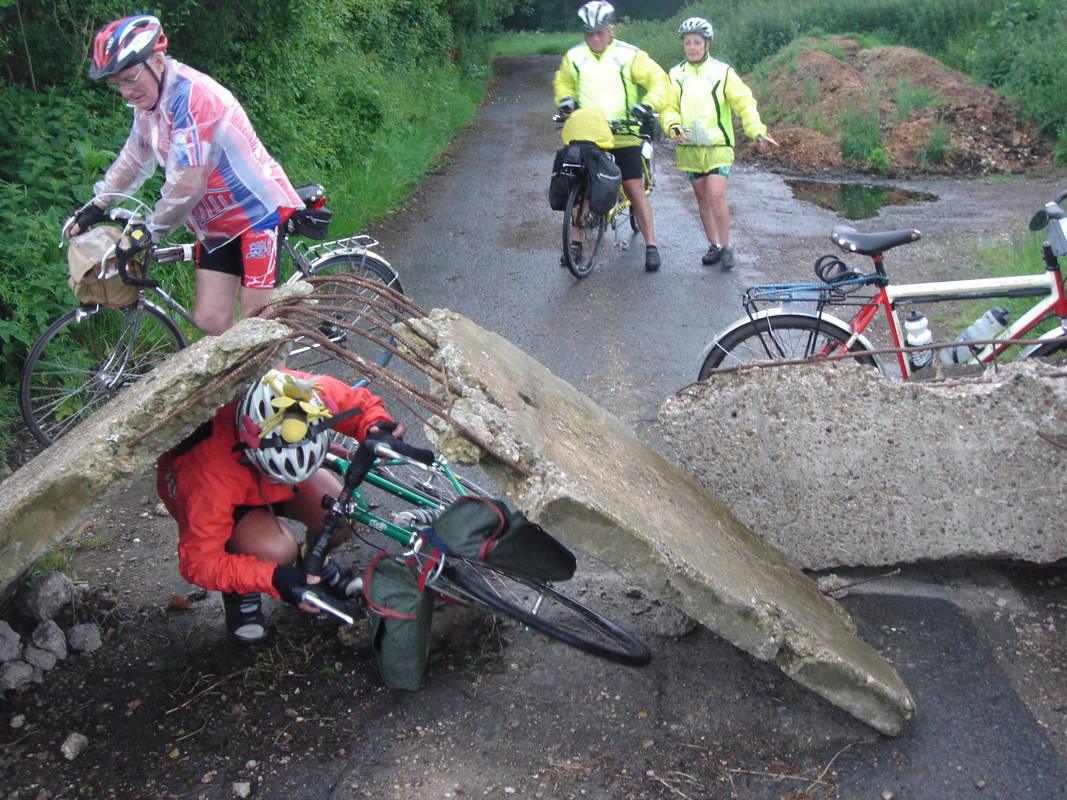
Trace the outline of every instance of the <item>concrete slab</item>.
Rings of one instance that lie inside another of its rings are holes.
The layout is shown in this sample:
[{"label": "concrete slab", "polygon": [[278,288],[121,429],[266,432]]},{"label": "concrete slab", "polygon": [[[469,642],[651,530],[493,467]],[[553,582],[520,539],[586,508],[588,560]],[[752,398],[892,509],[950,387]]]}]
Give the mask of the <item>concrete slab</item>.
[{"label": "concrete slab", "polygon": [[[219,337],[207,337],[171,357],[144,378],[109,401],[107,405],[0,484],[0,591],[6,588],[30,564],[77,529],[101,503],[151,466],[161,453],[179,441],[232,396],[233,383],[213,389],[211,385],[246,362],[249,357],[291,332],[277,322],[251,318],[242,322]],[[203,393],[202,402],[176,414],[189,399]],[[159,429],[140,441],[139,437],[155,424]]]},{"label": "concrete slab", "polygon": [[690,387],[664,403],[658,416],[664,437],[682,465],[731,508],[738,518],[807,569],[820,569],[845,565],[882,565],[933,559],[1010,558],[1046,564],[1067,556],[1067,529],[1061,513],[1067,486],[1067,374],[1064,365],[1023,360],[928,381],[902,381],[883,378],[876,370],[856,366],[813,365],[718,375],[706,383]]},{"label": "concrete slab", "polygon": [[[758,538],[692,477],[647,448],[617,419],[507,341],[452,312],[436,310],[419,324],[437,344],[435,356],[448,372],[454,415],[473,427],[497,450],[529,470],[527,477],[493,463],[483,465],[514,502],[563,541],[611,565],[659,599],[675,605],[756,658],[774,662],[788,675],[883,733],[899,734],[916,710],[912,698],[893,667],[856,636],[854,624],[839,604],[821,595],[814,583],[777,549]],[[451,457],[468,459],[478,454],[444,424],[440,426],[438,448]]]}]

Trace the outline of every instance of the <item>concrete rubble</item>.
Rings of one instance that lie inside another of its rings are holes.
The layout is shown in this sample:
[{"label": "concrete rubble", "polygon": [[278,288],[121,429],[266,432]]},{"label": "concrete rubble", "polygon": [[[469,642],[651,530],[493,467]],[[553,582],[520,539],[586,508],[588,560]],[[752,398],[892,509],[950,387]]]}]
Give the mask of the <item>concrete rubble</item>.
[{"label": "concrete rubble", "polygon": [[1067,526],[1063,522],[1063,500],[1067,493],[1067,374],[1064,364],[1021,361],[948,375],[939,380],[890,381],[867,367],[816,365],[721,374],[664,402],[659,415],[660,426],[679,463],[731,509],[738,519],[805,568],[820,569],[844,565],[880,565],[936,559],[1007,558],[1046,563],[1067,557]]},{"label": "concrete rubble", "polygon": [[[614,567],[654,598],[677,607],[757,659],[774,662],[789,676],[885,734],[899,734],[916,711],[913,700],[893,667],[857,636],[855,626],[841,605],[821,594],[814,582],[776,548],[759,538],[694,478],[647,448],[619,421],[507,341],[452,312],[438,310],[417,323],[436,343],[432,356],[447,369],[455,418],[479,433],[499,453],[516,461],[530,473],[527,477],[487,459],[483,465],[519,507],[564,542]],[[442,452],[455,460],[477,459],[481,453],[441,424],[437,443]]]},{"label": "concrete rubble", "polygon": [[[290,330],[279,323],[258,319],[245,320],[219,337],[208,337],[175,355],[136,384],[136,390],[122,392],[89,419],[0,484],[0,591],[7,587],[31,563],[72,533],[101,502],[150,468],[160,453],[171,447],[230,398],[232,387],[208,392],[200,404],[176,416],[175,412],[187,401],[271,343],[287,335]],[[160,429],[135,445],[136,436],[161,422]]]}]

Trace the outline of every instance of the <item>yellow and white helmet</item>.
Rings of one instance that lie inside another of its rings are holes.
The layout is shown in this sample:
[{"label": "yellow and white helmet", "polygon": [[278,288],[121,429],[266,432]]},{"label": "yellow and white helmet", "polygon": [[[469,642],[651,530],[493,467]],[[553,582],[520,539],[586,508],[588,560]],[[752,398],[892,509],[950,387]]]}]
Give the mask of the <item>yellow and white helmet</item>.
[{"label": "yellow and white helmet", "polygon": [[320,468],[327,454],[331,439],[329,424],[332,415],[317,393],[319,389],[313,380],[304,380],[279,370],[270,370],[263,378],[252,384],[237,408],[237,432],[247,458],[271,479],[292,485],[305,481]]}]

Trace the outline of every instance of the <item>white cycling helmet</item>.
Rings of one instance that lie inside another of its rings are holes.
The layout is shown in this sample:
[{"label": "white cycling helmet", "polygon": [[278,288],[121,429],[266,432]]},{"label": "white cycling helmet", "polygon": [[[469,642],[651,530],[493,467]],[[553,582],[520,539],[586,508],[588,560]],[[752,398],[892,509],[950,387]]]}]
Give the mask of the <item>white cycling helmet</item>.
[{"label": "white cycling helmet", "polygon": [[583,30],[587,32],[594,32],[602,29],[615,22],[615,9],[611,4],[602,0],[592,0],[579,7],[578,15],[582,22]]},{"label": "white cycling helmet", "polygon": [[302,380],[288,373],[272,370],[251,386],[238,406],[236,420],[239,439],[244,446],[244,453],[251,462],[272,479],[287,484],[296,484],[306,480],[319,469],[327,454],[331,439],[328,425],[331,415],[317,394],[314,380]]},{"label": "white cycling helmet", "polygon": [[709,42],[713,39],[714,31],[711,23],[707,20],[701,17],[690,17],[683,21],[678,29],[678,33],[679,37],[683,37],[687,34],[694,33],[699,34]]}]

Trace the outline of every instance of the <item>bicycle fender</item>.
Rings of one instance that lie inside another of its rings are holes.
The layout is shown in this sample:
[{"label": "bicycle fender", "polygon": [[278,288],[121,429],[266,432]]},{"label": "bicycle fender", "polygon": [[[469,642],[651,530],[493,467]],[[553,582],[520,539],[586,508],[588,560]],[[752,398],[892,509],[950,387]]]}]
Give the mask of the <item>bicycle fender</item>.
[{"label": "bicycle fender", "polygon": [[[777,307],[763,310],[755,314],[750,318],[746,316],[737,320],[719,332],[704,349],[701,355],[701,364],[708,357],[719,341],[736,329],[754,320],[779,316],[797,316],[808,317],[828,327],[838,327],[844,332],[849,332],[849,323],[833,315],[825,313],[818,315],[809,312]],[[870,340],[860,333],[855,339],[859,344],[870,351],[875,349]],[[872,358],[878,363],[880,371],[884,371],[877,356]]]},{"label": "bicycle fender", "polygon": [[[1040,341],[1051,340],[1062,336],[1067,335],[1067,330],[1062,326],[1055,327],[1038,337]],[[1031,345],[1023,349],[1019,356],[1020,359],[1029,357],[1038,349],[1044,345],[1039,344],[1037,345]]]}]

